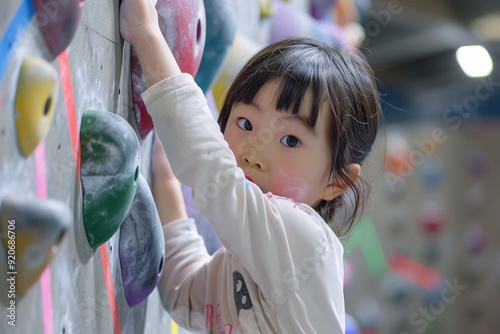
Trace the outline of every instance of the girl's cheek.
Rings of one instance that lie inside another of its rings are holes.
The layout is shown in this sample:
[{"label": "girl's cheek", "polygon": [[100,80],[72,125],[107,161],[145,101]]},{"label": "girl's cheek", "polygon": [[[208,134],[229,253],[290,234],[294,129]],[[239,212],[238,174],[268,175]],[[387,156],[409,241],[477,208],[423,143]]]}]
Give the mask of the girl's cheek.
[{"label": "girl's cheek", "polygon": [[310,190],[308,185],[306,181],[301,177],[297,175],[291,175],[282,170],[276,174],[275,179],[279,188],[281,193],[277,194],[288,198],[293,198],[297,202],[304,202],[308,196]]}]

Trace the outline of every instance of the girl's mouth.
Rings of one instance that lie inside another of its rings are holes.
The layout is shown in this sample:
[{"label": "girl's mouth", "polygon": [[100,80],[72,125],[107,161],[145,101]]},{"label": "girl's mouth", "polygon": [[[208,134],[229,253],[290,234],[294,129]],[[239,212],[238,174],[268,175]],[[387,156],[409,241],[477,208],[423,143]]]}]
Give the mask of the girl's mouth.
[{"label": "girl's mouth", "polygon": [[245,175],[245,177],[248,181],[253,182],[255,182],[251,179],[253,178],[248,177],[250,176]]}]

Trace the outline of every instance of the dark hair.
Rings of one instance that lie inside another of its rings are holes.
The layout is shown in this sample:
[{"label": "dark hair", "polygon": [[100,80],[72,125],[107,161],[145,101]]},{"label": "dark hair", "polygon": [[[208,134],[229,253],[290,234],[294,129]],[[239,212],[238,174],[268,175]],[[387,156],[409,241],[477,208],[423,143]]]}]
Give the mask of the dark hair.
[{"label": "dark hair", "polygon": [[[376,136],[381,111],[379,94],[373,72],[365,59],[359,51],[346,50],[333,48],[317,40],[308,38],[291,38],[269,45],[251,58],[239,73],[229,89],[218,120],[222,132],[224,132],[232,107],[239,102],[250,104],[263,85],[272,80],[277,80],[279,85],[276,109],[280,111],[298,113],[304,97],[309,90],[312,95],[308,124],[312,129],[316,125],[321,104],[327,103],[330,111],[328,133],[332,163],[330,175],[341,182],[345,182],[352,189],[352,195],[344,193],[331,201],[322,201],[314,208],[340,237],[347,234],[356,220],[361,215],[370,190],[370,184],[346,167],[352,163],[361,164],[369,153]],[[344,224],[335,223],[333,218],[337,208],[343,205],[347,207],[352,204]]]}]

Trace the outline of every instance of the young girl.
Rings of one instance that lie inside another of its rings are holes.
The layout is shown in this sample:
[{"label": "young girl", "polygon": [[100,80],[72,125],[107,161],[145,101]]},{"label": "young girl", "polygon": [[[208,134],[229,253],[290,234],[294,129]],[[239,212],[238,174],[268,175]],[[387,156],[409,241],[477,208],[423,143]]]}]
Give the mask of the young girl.
[{"label": "young girl", "polygon": [[[336,50],[311,39],[290,39],[267,47],[249,61],[235,80],[229,91],[217,125],[210,112],[203,94],[190,75],[181,73],[158,27],[157,14],[152,0],[123,0],[121,7],[121,34],[136,49],[149,87],[143,97],[167,156],[167,160],[158,141],[153,152],[153,191],[163,226],[166,245],[165,269],[158,287],[164,306],[178,324],[192,330],[213,333],[344,333],[343,248],[338,238],[348,230],[361,210],[364,195],[363,182],[359,176],[361,163],[369,153],[377,131],[380,110],[378,94],[372,72],[361,55],[352,51]],[[183,201],[175,176],[183,183],[192,188],[194,201],[199,210],[214,226],[225,248],[209,257],[193,221],[187,218]],[[333,215],[339,207],[350,206],[351,215],[345,225],[335,224]]]}]

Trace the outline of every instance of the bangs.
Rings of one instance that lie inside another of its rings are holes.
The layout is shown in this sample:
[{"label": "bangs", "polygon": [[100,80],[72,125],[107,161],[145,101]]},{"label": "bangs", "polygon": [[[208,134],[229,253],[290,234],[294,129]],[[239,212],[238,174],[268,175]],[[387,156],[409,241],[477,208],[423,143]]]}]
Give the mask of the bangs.
[{"label": "bangs", "polygon": [[[278,112],[289,113],[295,115],[299,115],[302,106],[308,111],[308,116],[304,117],[309,128],[314,129],[318,118],[321,102],[324,96],[324,91],[318,83],[319,78],[307,75],[297,67],[290,67],[291,71],[283,72],[275,76],[271,76],[266,73],[261,73],[253,75],[254,84],[250,85],[246,85],[241,90],[239,95],[235,97],[233,103],[241,102],[247,104],[251,104],[257,94],[266,83],[274,81],[278,84],[275,100],[276,101],[275,108]],[[309,101],[304,101],[308,93],[310,96]],[[308,103],[309,105],[302,105]]]},{"label": "bangs", "polygon": [[251,104],[258,93],[266,83],[274,81],[277,85],[276,102],[275,109],[280,112],[289,113],[299,116],[301,107],[309,113],[304,118],[308,127],[314,130],[318,117],[321,104],[331,95],[329,86],[333,81],[331,76],[332,70],[332,64],[329,58],[329,47],[320,45],[313,40],[295,40],[291,39],[274,45],[270,45],[252,58],[242,69],[229,89],[219,117],[219,123],[223,133],[231,110],[236,103]]},{"label": "bangs", "polygon": [[291,76],[281,78],[280,86],[278,90],[278,96],[276,100],[276,105],[275,107],[277,111],[291,113],[295,115],[299,115],[301,106],[305,103],[304,99],[308,93],[311,95],[309,105],[304,105],[304,110],[308,110],[309,114],[307,118],[307,124],[312,130],[315,127],[319,113],[320,103],[318,102],[322,100],[322,93],[318,86],[317,82],[314,80],[309,80],[303,84],[292,78]]}]

